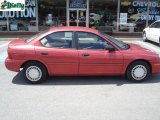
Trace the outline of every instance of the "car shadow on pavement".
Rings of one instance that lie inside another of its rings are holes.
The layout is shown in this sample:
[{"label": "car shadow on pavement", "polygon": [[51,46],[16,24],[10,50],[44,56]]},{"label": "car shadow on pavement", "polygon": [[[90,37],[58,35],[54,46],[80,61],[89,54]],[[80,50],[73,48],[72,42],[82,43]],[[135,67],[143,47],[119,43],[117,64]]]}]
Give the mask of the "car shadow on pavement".
[{"label": "car shadow on pavement", "polygon": [[[105,84],[107,85],[114,84],[118,86],[120,86],[126,84],[145,84],[156,83],[160,83],[160,75],[152,75],[149,79],[141,83],[135,83],[128,81],[127,80],[124,76],[88,76],[72,77],[74,76],[66,77],[49,77],[43,82],[39,84],[36,85],[101,85]],[[22,85],[33,85],[29,83],[23,78],[22,72],[20,72],[13,78],[12,82],[13,84]]]}]

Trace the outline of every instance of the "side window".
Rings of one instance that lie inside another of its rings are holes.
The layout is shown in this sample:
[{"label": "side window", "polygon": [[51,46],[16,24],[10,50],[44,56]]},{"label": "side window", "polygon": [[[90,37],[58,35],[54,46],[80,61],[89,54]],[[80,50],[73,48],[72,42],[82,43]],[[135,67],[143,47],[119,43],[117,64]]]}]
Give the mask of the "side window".
[{"label": "side window", "polygon": [[160,22],[156,22],[154,23],[149,27],[154,28],[160,28]]},{"label": "side window", "polygon": [[81,32],[77,32],[78,41],[78,45],[79,49],[93,49],[104,50],[109,44],[107,41],[100,37],[96,35],[91,33]]},{"label": "side window", "polygon": [[72,35],[73,37],[73,32],[70,32],[67,31],[63,32],[57,32],[50,34],[46,36],[41,40],[40,41],[43,46],[48,47],[64,48],[72,48],[72,37],[73,39]]},{"label": "side window", "polygon": [[160,22],[156,22],[158,23],[156,28],[160,28]]}]

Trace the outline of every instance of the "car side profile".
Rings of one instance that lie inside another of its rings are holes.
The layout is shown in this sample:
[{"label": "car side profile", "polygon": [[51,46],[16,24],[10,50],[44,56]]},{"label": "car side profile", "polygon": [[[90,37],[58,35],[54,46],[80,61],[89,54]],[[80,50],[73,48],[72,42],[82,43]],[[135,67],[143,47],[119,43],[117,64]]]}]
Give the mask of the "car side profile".
[{"label": "car side profile", "polygon": [[143,41],[145,41],[149,40],[157,43],[158,43],[159,47],[160,45],[160,20],[156,21],[149,26],[143,30],[143,35],[142,33]]},{"label": "car side profile", "polygon": [[160,73],[160,56],[153,52],[134,44],[129,44],[119,41],[112,37],[106,34],[90,28],[80,27],[55,27],[48,30],[38,34],[28,39],[20,39],[11,41],[8,46],[8,56],[5,61],[6,68],[12,71],[18,72],[21,70],[23,71],[23,75],[26,80],[32,83],[39,83],[45,80],[48,75],[51,76],[90,76],[124,75],[130,80],[136,82],[141,82],[145,80],[152,74],[156,74]]}]

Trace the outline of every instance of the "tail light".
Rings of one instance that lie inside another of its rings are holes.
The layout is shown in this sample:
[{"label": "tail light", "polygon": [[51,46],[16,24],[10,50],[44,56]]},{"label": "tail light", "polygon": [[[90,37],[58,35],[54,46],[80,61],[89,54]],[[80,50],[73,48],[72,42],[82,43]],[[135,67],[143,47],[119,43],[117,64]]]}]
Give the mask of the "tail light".
[{"label": "tail light", "polygon": [[11,59],[12,59],[12,57],[11,53],[8,53],[8,58]]},{"label": "tail light", "polygon": [[7,54],[8,52],[8,58],[11,59],[12,59],[12,53],[10,48],[8,46]]}]

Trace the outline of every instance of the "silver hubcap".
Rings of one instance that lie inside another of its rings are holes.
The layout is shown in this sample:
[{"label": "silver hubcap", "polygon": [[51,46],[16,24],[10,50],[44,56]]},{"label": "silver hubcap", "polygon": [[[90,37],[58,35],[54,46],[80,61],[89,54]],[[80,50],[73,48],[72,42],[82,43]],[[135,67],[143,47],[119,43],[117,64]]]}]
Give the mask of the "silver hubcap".
[{"label": "silver hubcap", "polygon": [[141,65],[137,65],[132,69],[131,73],[132,77],[136,80],[141,80],[145,78],[147,74],[147,70],[145,66]]},{"label": "silver hubcap", "polygon": [[27,68],[26,73],[26,77],[31,81],[36,81],[40,80],[42,76],[42,72],[41,69],[36,66],[31,66]]}]

